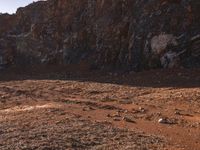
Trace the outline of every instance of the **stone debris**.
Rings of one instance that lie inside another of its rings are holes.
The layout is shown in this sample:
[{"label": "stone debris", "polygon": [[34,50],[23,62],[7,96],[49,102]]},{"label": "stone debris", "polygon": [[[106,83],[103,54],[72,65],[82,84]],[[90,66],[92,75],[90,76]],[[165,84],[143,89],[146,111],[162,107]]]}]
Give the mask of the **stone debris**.
[{"label": "stone debris", "polygon": [[113,118],[117,118],[121,117],[120,113],[118,112],[114,113],[116,114],[108,114],[107,117]]},{"label": "stone debris", "polygon": [[175,121],[168,118],[160,118],[158,121],[158,123],[163,124],[176,124],[176,122]]},{"label": "stone debris", "polygon": [[126,116],[122,118],[124,119],[121,120],[123,120],[130,123],[137,123],[131,118]]},{"label": "stone debris", "polygon": [[[103,76],[101,74],[96,76],[92,72],[79,78],[75,75],[70,79],[64,79],[60,78],[60,71],[53,74],[50,71],[51,79],[48,74],[42,74],[39,69],[36,75],[29,75],[29,72],[24,72],[19,74],[15,73],[11,75],[4,73],[0,74],[1,78],[0,91],[0,138],[0,149],[4,150],[17,149],[101,149],[124,149],[129,146],[136,150],[147,149],[200,149],[199,141],[200,119],[199,101],[200,91],[197,83],[199,74],[196,69],[186,70],[179,70],[169,71],[157,70],[147,71],[128,76],[125,80],[119,77],[116,83],[112,83],[112,79],[108,80],[107,75]],[[117,103],[119,99],[131,99],[135,104],[124,105]],[[156,141],[156,137],[160,137],[165,143],[164,147],[160,147],[163,141]],[[158,84],[151,79],[161,80],[161,84]],[[107,82],[96,82],[97,77],[101,77],[101,81]],[[180,112],[181,115],[174,115],[175,111]],[[181,114],[192,114],[194,116],[187,116]],[[95,111],[90,111],[90,108],[95,108]],[[181,142],[181,146],[175,146]],[[135,143],[138,147],[133,148]],[[190,77],[186,80],[184,76]],[[82,112],[83,108],[87,110]],[[101,101],[106,98],[106,101]],[[119,79],[121,84],[118,83]]]},{"label": "stone debris", "polygon": [[[124,149],[128,146],[130,147],[134,145],[136,150],[144,149],[144,144],[146,149],[151,149],[151,147],[156,147],[156,149],[163,149],[166,142],[162,138],[152,135],[151,137],[150,135],[134,131],[129,131],[111,126],[105,122],[93,122],[87,119],[80,118],[73,115],[66,114],[65,116],[60,116],[56,114],[52,113],[44,113],[48,110],[36,110],[38,111],[27,113],[23,112],[23,115],[18,114],[17,116],[20,120],[16,119],[4,118],[0,118],[4,120],[1,123],[0,133],[3,137],[0,141],[0,149],[4,150],[21,149],[40,149],[38,150],[51,149],[59,150],[68,149]],[[30,115],[32,116],[30,120]],[[50,116],[51,122],[49,119]]]},{"label": "stone debris", "polygon": [[160,118],[158,121],[158,123],[167,124],[168,122],[166,118]]},{"label": "stone debris", "polygon": [[173,68],[178,67],[179,63],[178,65],[179,61],[179,56],[178,58],[177,53],[170,51],[166,53],[160,58],[162,59],[160,59],[162,67],[165,68]]},{"label": "stone debris", "polygon": [[130,100],[126,99],[124,100],[119,100],[119,103],[122,104],[130,104],[134,103]]},{"label": "stone debris", "polygon": [[139,107],[139,111],[142,113],[145,113],[147,110],[145,108],[141,107]]},{"label": "stone debris", "polygon": [[118,117],[114,117],[113,120],[114,121],[121,121],[122,119]]},{"label": "stone debris", "polygon": [[81,110],[85,111],[89,111],[96,110],[92,107],[85,107]]},{"label": "stone debris", "polygon": [[137,108],[139,109],[132,109],[132,113],[137,114],[143,114],[147,112],[148,110],[142,107]]}]

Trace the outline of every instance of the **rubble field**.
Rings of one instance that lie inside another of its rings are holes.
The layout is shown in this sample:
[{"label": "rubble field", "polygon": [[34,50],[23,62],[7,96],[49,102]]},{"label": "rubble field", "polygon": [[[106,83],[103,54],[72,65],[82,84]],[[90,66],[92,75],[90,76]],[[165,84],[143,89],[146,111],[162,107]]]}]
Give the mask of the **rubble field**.
[{"label": "rubble field", "polygon": [[117,149],[152,150],[156,149],[167,150],[200,150],[200,144],[200,70],[180,70],[159,70],[125,74],[119,73],[100,73],[96,72],[86,73],[73,73],[65,72],[58,74],[56,71],[51,73],[33,73],[0,73],[0,150],[24,150],[37,149],[41,150],[84,149]]}]

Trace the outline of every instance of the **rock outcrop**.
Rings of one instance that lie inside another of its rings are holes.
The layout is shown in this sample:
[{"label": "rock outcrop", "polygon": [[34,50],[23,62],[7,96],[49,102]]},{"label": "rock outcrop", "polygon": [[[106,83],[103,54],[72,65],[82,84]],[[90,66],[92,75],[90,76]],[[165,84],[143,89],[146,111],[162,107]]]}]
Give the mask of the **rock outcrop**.
[{"label": "rock outcrop", "polygon": [[178,67],[182,66],[187,67],[200,67],[200,1],[194,0],[49,0],[43,1],[35,2],[23,8],[19,8],[14,15],[4,14],[0,15],[0,64],[7,64],[25,65],[36,64],[72,64],[87,63],[92,68],[104,69],[111,68],[115,69],[134,70],[163,67],[164,68]]}]

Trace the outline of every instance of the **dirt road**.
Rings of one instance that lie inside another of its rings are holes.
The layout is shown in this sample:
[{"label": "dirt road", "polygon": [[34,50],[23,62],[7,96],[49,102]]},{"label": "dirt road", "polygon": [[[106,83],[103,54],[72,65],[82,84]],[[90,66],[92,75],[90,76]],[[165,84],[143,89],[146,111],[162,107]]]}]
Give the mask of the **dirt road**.
[{"label": "dirt road", "polygon": [[53,149],[117,149],[144,150],[165,149],[174,150],[178,149],[182,150],[200,150],[200,70],[170,70],[166,71],[156,70],[137,73],[132,73],[127,75],[121,74],[100,74],[90,73],[83,75],[75,75],[68,72],[60,75],[55,73],[27,75],[21,74],[9,74],[4,73],[0,75],[0,149],[5,150],[38,149],[40,150]]}]

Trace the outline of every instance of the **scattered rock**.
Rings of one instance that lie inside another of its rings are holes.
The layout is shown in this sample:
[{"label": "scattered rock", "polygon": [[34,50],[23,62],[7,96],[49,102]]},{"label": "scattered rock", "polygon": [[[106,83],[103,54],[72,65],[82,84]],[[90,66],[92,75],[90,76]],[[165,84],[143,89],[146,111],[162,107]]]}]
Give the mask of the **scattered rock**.
[{"label": "scattered rock", "polygon": [[96,110],[92,107],[85,107],[81,110],[86,111]]},{"label": "scattered rock", "polygon": [[147,110],[145,108],[141,107],[137,108],[139,109],[132,109],[132,113],[137,114],[138,113],[142,113],[143,114],[147,112]]},{"label": "scattered rock", "polygon": [[119,103],[122,104],[130,104],[134,103],[130,100],[126,99],[124,100],[119,100]]},{"label": "scattered rock", "polygon": [[165,53],[160,59],[162,67],[165,68],[173,68],[178,67],[179,63],[179,58],[176,52],[168,51],[170,52]]},{"label": "scattered rock", "polygon": [[158,121],[158,123],[163,124],[175,124],[177,123],[173,120],[168,119],[170,118],[160,118]]},{"label": "scattered rock", "polygon": [[146,112],[146,109],[142,107],[139,107],[139,111],[142,113]]},{"label": "scattered rock", "polygon": [[124,110],[125,115],[126,113],[130,113],[129,112],[128,110]]},{"label": "scattered rock", "polygon": [[118,113],[117,113],[112,116],[114,117],[120,117],[122,116]]},{"label": "scattered rock", "polygon": [[180,115],[182,114],[178,111],[175,111],[175,115]]},{"label": "scattered rock", "polygon": [[5,96],[4,95],[0,97],[1,99],[5,99],[7,97]]},{"label": "scattered rock", "polygon": [[161,118],[157,121],[159,122],[157,123],[168,124],[168,122],[166,118]]},{"label": "scattered rock", "polygon": [[115,112],[117,113],[110,115],[112,114],[108,114],[107,117],[114,118],[115,117],[119,117],[117,118],[121,117],[121,116],[119,112]]},{"label": "scattered rock", "polygon": [[112,119],[114,120],[112,121],[121,121],[121,118],[116,117]]},{"label": "scattered rock", "polygon": [[136,123],[134,120],[129,117],[123,117],[123,120],[130,123]]}]

